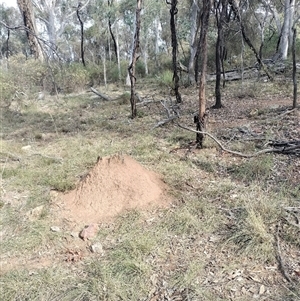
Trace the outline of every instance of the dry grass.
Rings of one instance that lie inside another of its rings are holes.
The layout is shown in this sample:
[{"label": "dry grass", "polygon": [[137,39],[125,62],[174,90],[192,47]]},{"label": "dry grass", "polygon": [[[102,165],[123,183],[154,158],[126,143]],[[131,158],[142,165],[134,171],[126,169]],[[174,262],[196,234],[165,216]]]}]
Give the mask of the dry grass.
[{"label": "dry grass", "polygon": [[[234,159],[219,153],[212,142],[207,142],[204,151],[188,150],[189,144],[195,137],[190,133],[179,129],[170,124],[162,128],[151,130],[158,120],[164,118],[164,109],[154,104],[141,109],[140,118],[131,121],[126,92],[120,91],[121,98],[113,102],[103,102],[84,94],[58,99],[48,98],[46,102],[36,103],[19,111],[2,111],[1,172],[1,204],[0,208],[1,262],[10,262],[10,266],[1,272],[0,293],[3,300],[148,300],[156,294],[159,300],[231,300],[252,300],[259,288],[247,273],[258,267],[269,277],[269,273],[265,266],[276,266],[274,243],[274,227],[285,215],[284,206],[297,206],[299,192],[288,193],[293,187],[285,185],[279,186],[272,180],[276,161],[271,154],[248,160]],[[102,226],[95,241],[100,241],[105,252],[101,255],[90,254],[77,263],[68,263],[63,260],[66,247],[67,236],[64,232],[54,233],[49,231],[52,221],[49,212],[51,190],[67,191],[71,189],[80,178],[95,163],[98,156],[111,155],[117,153],[129,154],[148,168],[161,173],[175,199],[171,208],[145,213],[134,211],[124,214],[111,224]],[[269,289],[262,297],[266,300],[282,300],[290,294],[299,297],[299,291],[284,288],[279,280],[262,283]],[[297,229],[286,223],[282,239],[294,254],[300,243]],[[40,254],[49,261],[47,267],[30,265],[34,257]],[[242,279],[230,278],[237,268],[243,270]],[[36,218],[31,218],[30,212],[40,206],[44,206]],[[245,146],[232,141],[231,146],[243,151]],[[181,117],[190,119],[191,104],[187,102],[185,110],[190,115]],[[236,294],[243,289],[248,292],[252,287],[253,293]],[[278,271],[271,274],[274,279],[281,276]]]}]

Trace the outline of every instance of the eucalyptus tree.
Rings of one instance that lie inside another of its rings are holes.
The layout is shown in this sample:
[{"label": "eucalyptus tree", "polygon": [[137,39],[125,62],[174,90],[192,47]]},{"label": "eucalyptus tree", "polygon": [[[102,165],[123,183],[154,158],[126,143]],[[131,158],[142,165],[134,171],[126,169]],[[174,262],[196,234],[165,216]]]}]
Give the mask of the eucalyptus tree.
[{"label": "eucalyptus tree", "polygon": [[284,60],[287,59],[288,53],[289,48],[291,47],[292,37],[292,29],[294,20],[295,8],[296,0],[285,0],[284,3],[284,17],[280,36],[279,45],[277,53],[277,57]]},{"label": "eucalyptus tree", "polygon": [[132,50],[131,59],[128,69],[128,73],[130,78],[131,88],[131,98],[130,96],[131,108],[132,118],[135,118],[137,114],[136,105],[135,85],[136,81],[135,66],[140,54],[139,52],[140,50],[140,36],[141,20],[142,0],[137,0],[136,2],[136,6],[134,33]]},{"label": "eucalyptus tree", "polygon": [[226,18],[228,9],[228,0],[214,0],[214,7],[217,26],[217,36],[215,52],[216,79],[215,88],[215,94],[216,100],[214,108],[222,108],[221,95],[221,77],[222,69],[224,73],[224,60],[226,52],[224,42],[224,26],[226,22]]},{"label": "eucalyptus tree", "polygon": [[0,57],[10,58],[9,56],[16,54],[25,47],[26,41],[22,34],[20,30],[13,30],[19,27],[22,21],[19,11],[13,7],[7,7],[3,4],[0,4],[0,14],[1,18],[0,25]]},{"label": "eucalyptus tree", "polygon": [[166,0],[166,4],[170,5],[170,28],[171,32],[172,50],[173,75],[174,89],[175,94],[177,103],[180,103],[182,100],[181,95],[179,91],[179,79],[177,63],[178,64],[177,58],[178,46],[177,38],[176,25],[176,16],[178,12],[177,4],[177,0],[172,0],[170,1]]},{"label": "eucalyptus tree", "polygon": [[188,72],[189,80],[190,84],[195,84],[198,79],[197,80],[197,76],[195,73],[195,69],[196,57],[198,45],[198,35],[200,28],[200,12],[201,12],[199,0],[191,0],[190,3],[190,17],[189,15],[191,29],[190,27],[190,52],[188,68]]},{"label": "eucalyptus tree", "polygon": [[198,116],[195,116],[194,121],[196,124],[196,130],[198,131],[196,139],[198,147],[202,148],[203,144],[204,136],[203,132],[206,128],[207,119],[206,108],[206,94],[205,96],[206,88],[206,82],[207,60],[207,51],[208,53],[207,44],[207,38],[209,22],[211,6],[212,6],[211,0],[202,0],[203,6],[203,11],[201,17],[201,30],[200,35],[199,44],[201,51],[200,59],[201,59],[200,69],[199,84],[199,111]]},{"label": "eucalyptus tree", "polygon": [[[61,55],[65,54],[63,49],[59,49],[59,46],[64,46],[61,48],[65,48],[65,44],[69,45],[69,40],[66,39],[68,32],[76,33],[75,27],[71,29],[76,23],[75,17],[83,11],[89,4],[90,0],[87,0],[80,2],[74,0],[67,1],[65,0],[32,0],[34,11],[36,18],[39,23],[39,27],[40,33],[43,37],[48,43],[47,52],[49,57],[53,58],[57,55]],[[78,10],[79,2],[81,7]]]},{"label": "eucalyptus tree", "polygon": [[35,16],[32,3],[31,0],[17,0],[17,3],[21,14],[23,18],[24,25],[26,29],[26,34],[29,46],[30,52],[30,53],[34,58],[39,60],[42,61],[44,60],[42,47],[38,38],[38,34],[37,29]]}]

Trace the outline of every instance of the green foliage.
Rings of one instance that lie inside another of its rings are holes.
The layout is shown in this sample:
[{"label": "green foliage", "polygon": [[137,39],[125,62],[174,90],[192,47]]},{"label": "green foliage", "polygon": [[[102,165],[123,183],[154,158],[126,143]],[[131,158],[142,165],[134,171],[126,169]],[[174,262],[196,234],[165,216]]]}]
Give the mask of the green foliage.
[{"label": "green foliage", "polygon": [[18,55],[10,57],[9,62],[9,74],[18,75],[14,77],[14,83],[20,90],[25,92],[32,93],[43,90],[44,86],[49,79],[47,77],[49,76],[47,66],[39,61],[34,59],[26,59],[26,57],[22,55]]},{"label": "green foliage", "polygon": [[62,69],[56,71],[56,75],[55,77],[56,83],[60,90],[64,92],[65,93],[77,92],[81,91],[87,87],[90,81],[88,70],[80,63],[73,63],[69,65],[64,65]]},{"label": "green foliage", "polygon": [[157,77],[157,82],[160,86],[167,87],[173,87],[173,72],[169,70],[166,70],[162,72],[161,76]]},{"label": "green foliage", "polygon": [[11,103],[11,102],[15,95],[16,91],[17,90],[12,78],[11,77],[7,72],[1,70],[0,75],[0,108],[8,107]]}]

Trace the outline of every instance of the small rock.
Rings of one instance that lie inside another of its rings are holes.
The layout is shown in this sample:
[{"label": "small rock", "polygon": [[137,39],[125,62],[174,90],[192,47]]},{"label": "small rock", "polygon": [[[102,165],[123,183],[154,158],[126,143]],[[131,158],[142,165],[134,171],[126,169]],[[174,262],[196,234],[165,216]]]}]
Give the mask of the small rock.
[{"label": "small rock", "polygon": [[83,239],[85,242],[85,240],[94,238],[97,235],[98,231],[98,225],[96,224],[91,224],[87,226],[80,232],[79,237]]},{"label": "small rock", "polygon": [[263,285],[261,285],[259,291],[259,295],[261,295],[265,293],[265,286]]},{"label": "small rock", "polygon": [[91,244],[90,250],[91,248],[91,252],[101,254],[103,254],[103,248],[101,243],[99,242],[97,243],[96,243],[92,245]]},{"label": "small rock", "polygon": [[76,232],[72,232],[70,233],[71,237],[76,238],[78,238],[78,233]]},{"label": "small rock", "polygon": [[23,146],[22,149],[23,150],[25,150],[26,151],[31,149],[32,148],[31,145],[25,145],[27,146]]},{"label": "small rock", "polygon": [[57,226],[52,226],[51,228],[50,226],[50,230],[53,232],[60,232],[60,228]]},{"label": "small rock", "polygon": [[27,212],[26,215],[29,219],[31,221],[38,219],[41,215],[44,209],[44,206],[42,205],[40,206],[39,206]]}]

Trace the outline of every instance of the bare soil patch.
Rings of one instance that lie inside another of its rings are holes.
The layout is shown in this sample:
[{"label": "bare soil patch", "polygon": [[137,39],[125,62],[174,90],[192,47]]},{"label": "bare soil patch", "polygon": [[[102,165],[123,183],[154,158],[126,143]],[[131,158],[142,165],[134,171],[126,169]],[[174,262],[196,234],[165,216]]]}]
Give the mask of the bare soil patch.
[{"label": "bare soil patch", "polygon": [[160,207],[166,207],[171,202],[171,198],[167,195],[168,187],[162,180],[158,174],[148,170],[131,157],[126,155],[115,155],[109,157],[99,158],[96,164],[80,181],[75,189],[67,193],[59,195],[54,204],[61,208],[57,212],[61,218],[68,221],[75,227],[95,223],[108,222],[121,213],[127,210],[136,209],[142,210],[157,206]]}]

